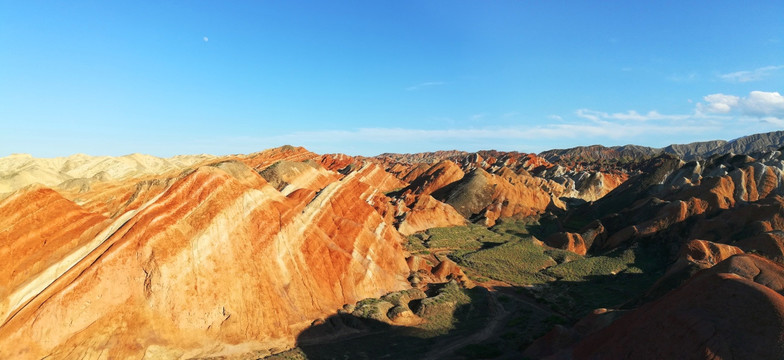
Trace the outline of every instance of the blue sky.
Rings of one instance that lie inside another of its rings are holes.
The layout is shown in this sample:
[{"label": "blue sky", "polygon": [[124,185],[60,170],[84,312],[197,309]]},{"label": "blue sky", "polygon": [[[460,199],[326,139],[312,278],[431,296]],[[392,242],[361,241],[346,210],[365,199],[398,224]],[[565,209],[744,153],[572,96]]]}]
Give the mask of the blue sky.
[{"label": "blue sky", "polygon": [[98,1],[0,1],[0,156],[21,152],[46,157],[74,154],[115,155],[139,152],[162,156],[191,153],[249,153],[284,144],[301,145],[315,152],[372,155],[384,152],[497,149],[532,152],[590,144],[663,146],[672,143],[731,138],[784,128],[784,1],[671,1],[475,1],[340,1],[318,2],[284,1]]}]

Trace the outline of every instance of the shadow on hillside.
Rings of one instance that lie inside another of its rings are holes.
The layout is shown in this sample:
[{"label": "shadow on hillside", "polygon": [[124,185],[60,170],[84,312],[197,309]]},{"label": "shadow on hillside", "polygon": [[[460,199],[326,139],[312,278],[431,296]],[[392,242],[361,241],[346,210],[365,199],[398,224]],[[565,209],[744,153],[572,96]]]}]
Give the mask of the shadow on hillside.
[{"label": "shadow on hillside", "polygon": [[[471,290],[462,290],[470,297],[470,301],[457,306],[440,307],[444,302],[433,302],[438,291],[428,291],[428,301],[413,299],[404,303],[413,312],[430,321],[425,324],[398,325],[386,320],[391,311],[383,309],[375,313],[351,313],[344,311],[314,323],[298,335],[296,353],[288,352],[270,358],[275,359],[406,359],[441,358],[449,359],[520,358],[527,347],[558,325],[569,327],[596,308],[611,308],[630,309],[639,306],[641,297],[661,275],[665,266],[650,248],[634,249],[635,257],[624,258],[625,267],[621,271],[607,270],[617,268],[618,262],[587,264],[591,269],[575,268],[575,273],[550,282],[533,290],[516,286],[497,286],[491,292],[479,286]],[[428,303],[432,308],[424,309],[422,303]]]},{"label": "shadow on hillside", "polygon": [[297,346],[307,359],[420,359],[436,349],[469,336],[479,331],[490,321],[489,296],[488,291],[480,287],[472,291],[472,302],[455,307],[446,306],[423,309],[422,300],[412,300],[407,304],[412,311],[430,319],[432,326],[416,325],[405,326],[393,324],[344,312],[333,315],[323,320],[319,320],[299,334],[297,338]]},{"label": "shadow on hillside", "polygon": [[[450,359],[468,359],[521,358],[523,351],[537,339],[543,336],[557,325],[571,326],[578,320],[595,308],[620,306],[631,298],[634,292],[624,288],[624,283],[637,281],[642,275],[638,274],[615,275],[599,275],[587,277],[586,281],[563,281],[558,288],[575,303],[566,306],[571,313],[562,314],[551,309],[560,301],[553,298],[554,303],[534,299],[521,287],[508,287],[496,288],[493,296],[483,289],[489,301],[483,304],[474,302],[455,308],[453,328],[439,332],[425,329],[421,326],[399,326],[346,313],[337,314],[316,322],[297,337],[299,359],[423,359],[427,358]],[[442,322],[450,314],[436,314],[431,318]],[[412,310],[417,308],[419,302],[415,300],[410,303]],[[291,355],[272,359],[298,359]]]},{"label": "shadow on hillside", "polygon": [[577,266],[573,267],[583,275],[570,274],[563,271],[561,279],[548,283],[549,294],[541,294],[554,309],[565,314],[569,314],[572,320],[576,320],[599,308],[609,308],[628,309],[637,307],[643,303],[654,300],[656,297],[647,296],[649,291],[665,272],[670,263],[666,255],[666,250],[659,243],[650,246],[628,249],[634,252],[634,259],[620,267],[618,253],[626,253],[619,249],[614,256],[604,255],[608,261],[602,262],[601,255],[573,262],[576,266],[581,261],[585,262],[594,261],[587,269],[581,269]]}]

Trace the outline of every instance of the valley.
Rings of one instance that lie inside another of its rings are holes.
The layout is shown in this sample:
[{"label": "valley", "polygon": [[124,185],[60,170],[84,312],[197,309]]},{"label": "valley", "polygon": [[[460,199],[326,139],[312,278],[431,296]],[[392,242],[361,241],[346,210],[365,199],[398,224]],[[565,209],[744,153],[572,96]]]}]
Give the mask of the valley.
[{"label": "valley", "polygon": [[374,157],[317,154],[300,147],[285,146],[247,155],[189,155],[165,159],[136,154],[120,157],[74,156],[44,159],[19,154],[0,159],[0,263],[0,348],[0,358],[12,358],[389,359],[752,358],[784,357],[784,178],[784,131],[733,140],[676,145],[660,148],[590,146],[531,154],[498,151],[383,154]]}]

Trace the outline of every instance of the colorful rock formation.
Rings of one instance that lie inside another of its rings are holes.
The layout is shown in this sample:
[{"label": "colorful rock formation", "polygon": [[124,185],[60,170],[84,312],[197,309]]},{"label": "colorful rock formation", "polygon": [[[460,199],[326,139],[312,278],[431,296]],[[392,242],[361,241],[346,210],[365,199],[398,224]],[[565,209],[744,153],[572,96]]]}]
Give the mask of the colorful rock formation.
[{"label": "colorful rock formation", "polygon": [[[287,196],[275,189],[247,165],[236,163],[200,167],[181,175],[138,207],[116,207],[124,212],[111,219],[88,211],[47,188],[24,189],[0,202],[3,228],[3,259],[14,266],[5,268],[0,336],[0,358],[57,357],[91,357],[102,353],[110,357],[190,357],[239,354],[291,346],[296,335],[315,319],[334,312],[344,304],[406,287],[408,272],[400,234],[365,200],[398,181],[373,164],[328,184],[317,192],[305,186],[291,191]],[[117,187],[136,193],[137,186]],[[262,163],[255,156],[256,168]]]}]

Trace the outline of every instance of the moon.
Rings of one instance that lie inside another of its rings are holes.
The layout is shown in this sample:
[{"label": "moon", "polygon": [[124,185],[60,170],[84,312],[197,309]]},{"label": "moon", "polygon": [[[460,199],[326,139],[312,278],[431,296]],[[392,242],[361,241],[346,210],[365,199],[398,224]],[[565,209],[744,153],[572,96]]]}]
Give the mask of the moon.
[{"label": "moon", "polygon": [[209,38],[205,36],[204,35],[203,40],[204,42],[208,42],[209,40]]}]

